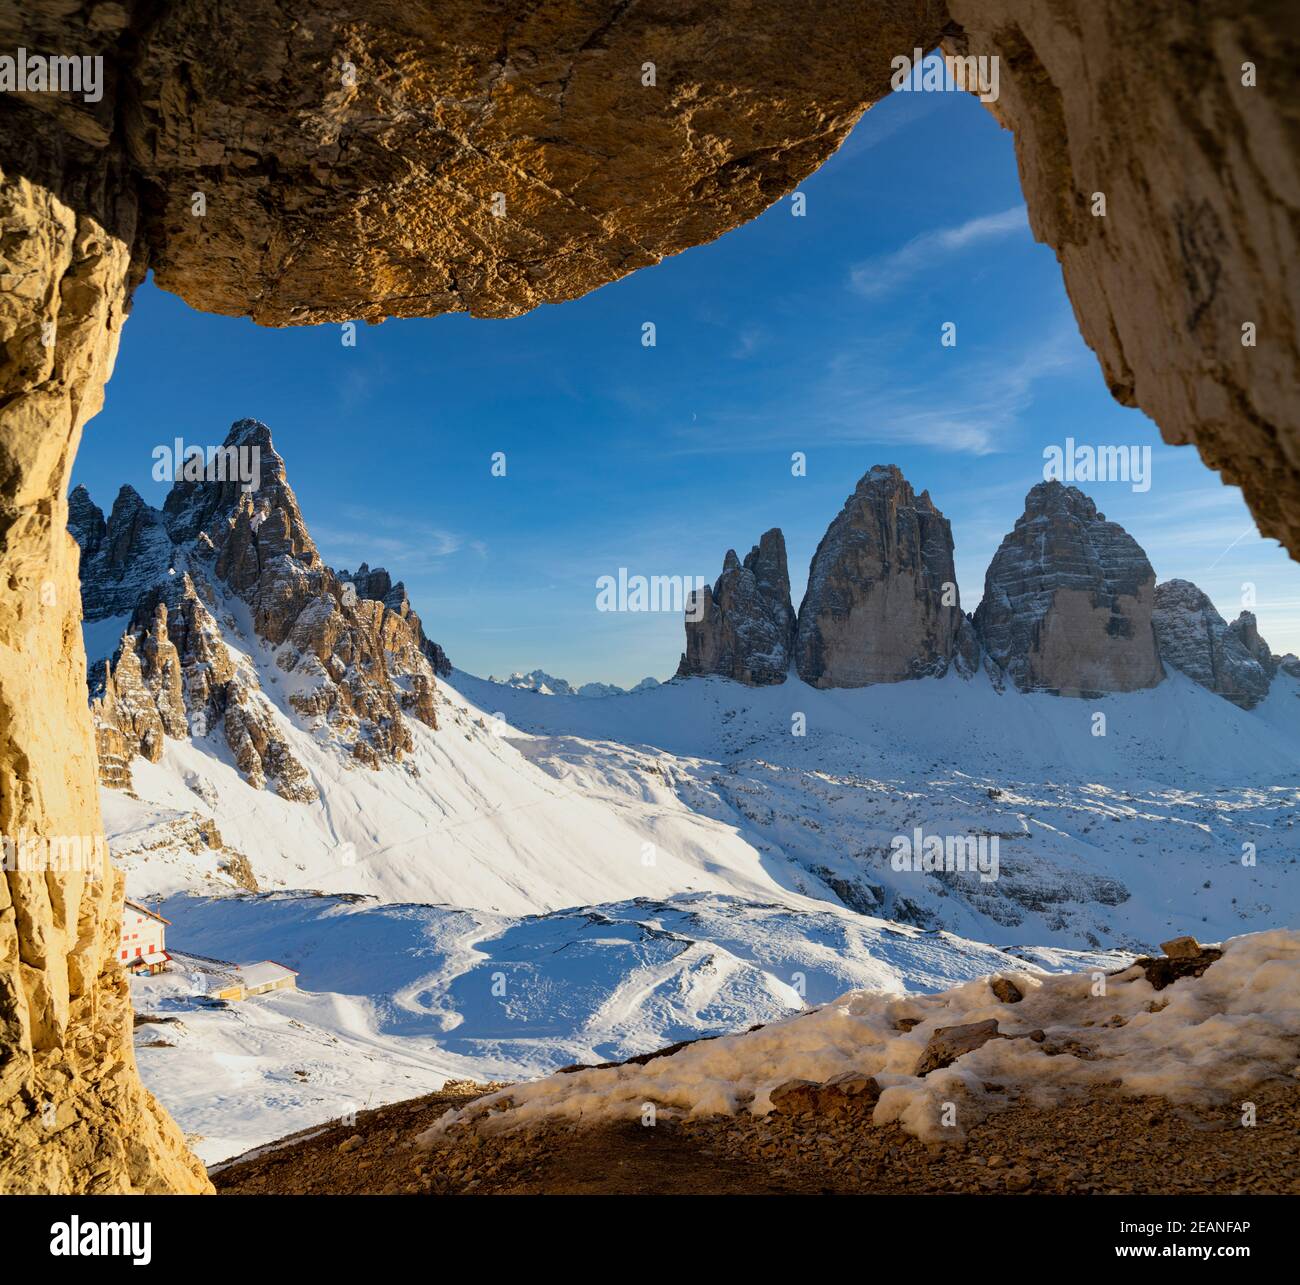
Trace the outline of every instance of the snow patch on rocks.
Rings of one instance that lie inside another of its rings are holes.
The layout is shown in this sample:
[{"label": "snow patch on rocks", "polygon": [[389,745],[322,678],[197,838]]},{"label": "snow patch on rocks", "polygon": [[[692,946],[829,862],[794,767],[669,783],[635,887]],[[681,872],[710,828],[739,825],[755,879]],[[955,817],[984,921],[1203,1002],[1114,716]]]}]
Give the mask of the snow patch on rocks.
[{"label": "snow patch on rocks", "polygon": [[[821,1008],[744,1034],[691,1044],[676,1054],[637,1064],[579,1071],[501,1090],[445,1117],[416,1141],[430,1144],[456,1124],[475,1122],[486,1132],[508,1131],[557,1118],[590,1124],[639,1118],[648,1102],[671,1117],[770,1112],[772,1091],[794,1078],[823,1083],[848,1071],[871,1076],[882,1089],[872,1117],[877,1126],[893,1122],[926,1141],[958,1140],[970,1124],[1017,1099],[1044,1106],[1106,1088],[1131,1096],[1160,1096],[1178,1104],[1242,1099],[1266,1078],[1300,1077],[1295,1033],[1300,1030],[1300,932],[1277,930],[1229,939],[1219,960],[1197,977],[1183,977],[1159,991],[1138,963],[1108,978],[1099,972],[1046,977],[1028,969],[1001,972],[1024,997],[1013,1005],[999,1000],[988,976],[930,995],[852,991]],[[927,1074],[916,1074],[937,1029],[996,1021],[998,1034]]]}]

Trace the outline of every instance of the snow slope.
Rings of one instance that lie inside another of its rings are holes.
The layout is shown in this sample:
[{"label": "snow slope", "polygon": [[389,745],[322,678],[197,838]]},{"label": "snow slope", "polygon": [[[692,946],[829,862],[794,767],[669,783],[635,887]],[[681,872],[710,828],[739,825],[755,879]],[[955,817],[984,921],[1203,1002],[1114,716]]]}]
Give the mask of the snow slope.
[{"label": "snow slope", "polygon": [[[1300,906],[1300,683],[1280,674],[1266,703],[1247,713],[1177,674],[1153,690],[1087,701],[996,691],[985,677],[933,679],[853,690],[821,691],[793,679],[781,686],[751,689],[719,679],[677,680],[652,691],[595,704],[492,687],[458,672],[451,680],[473,702],[491,701],[523,753],[559,778],[580,779],[593,798],[633,794],[647,773],[658,770],[690,809],[730,825],[750,843],[782,886],[869,912],[994,940],[1007,936],[1065,945],[1151,947],[1174,931],[1194,929],[1209,937],[1298,922]],[[999,836],[999,879],[892,869],[891,842],[920,828],[926,834]],[[1246,843],[1254,845],[1253,864],[1243,864]]]},{"label": "snow slope", "polygon": [[[1296,1075],[1295,1031],[1300,1030],[1300,932],[1275,931],[1238,937],[1224,944],[1224,955],[1199,978],[1186,977],[1157,993],[1138,966],[1108,978],[1104,994],[1090,973],[1043,977],[1006,971],[1024,998],[1013,1006],[999,1001],[984,978],[927,997],[856,990],[817,1010],[748,1033],[705,1042],[645,1064],[584,1071],[510,1087],[440,1120],[423,1138],[433,1141],[455,1123],[481,1118],[483,1130],[508,1130],[549,1116],[592,1121],[638,1119],[648,1102],[675,1116],[771,1110],[770,1092],[792,1078],[821,1083],[844,1071],[873,1076],[883,1091],[874,1110],[875,1124],[896,1122],[927,1141],[961,1137],[969,1125],[1022,1093],[1041,1105],[1108,1086],[1130,1095],[1160,1095],[1176,1102],[1223,1101],[1247,1092],[1263,1079]],[[1000,1035],[943,1069],[916,1076],[923,1051],[936,1029],[994,1019]]]},{"label": "snow slope", "polygon": [[[798,682],[754,690],[716,679],[683,680],[604,699],[538,694],[456,673],[440,686],[439,729],[412,724],[415,749],[404,763],[370,771],[295,716],[271,655],[232,611],[221,625],[257,672],[281,733],[314,780],[320,801],[297,804],[245,784],[219,737],[168,741],[160,763],[133,761],[134,793],[102,792],[111,847],[134,897],[164,897],[170,950],[240,963],[269,957],[299,969],[302,991],[209,1008],[185,971],[132,982],[138,1008],[179,1019],[138,1028],[142,1074],[211,1161],[358,1108],[429,1091],[450,1076],[511,1079],[541,1075],[567,1062],[612,1060],[693,1036],[740,1030],[852,992],[927,992],[1008,967],[1078,967],[1191,930],[1207,941],[1298,922],[1300,839],[1300,683],[1280,674],[1266,703],[1247,713],[1177,675],[1150,691],[1089,701],[996,692],[983,675],[823,692]],[[997,836],[999,877],[893,869],[890,844],[920,827],[925,834]],[[245,855],[264,895],[240,895],[222,866],[230,852],[204,846],[201,822],[217,826],[224,848]]]},{"label": "snow slope", "polygon": [[[990,946],[886,923],[832,907],[795,907],[709,894],[632,901],[519,918],[435,906],[383,904],[368,899],[296,893],[202,898],[181,893],[165,901],[170,943],[185,943],[170,972],[131,982],[136,1010],[149,1018],[136,1030],[137,1058],[146,1083],[190,1134],[200,1157],[211,1163],[296,1130],[439,1087],[447,1077],[527,1079],[573,1063],[613,1060],[699,1036],[720,1034],[779,1019],[852,989],[934,991],[1003,967],[1038,969]],[[208,997],[216,959],[248,960],[270,958],[297,970],[299,988],[218,1007]],[[1039,961],[1047,969],[1121,966],[1123,956],[1048,951]]]},{"label": "snow slope", "polygon": [[[216,874],[217,855],[167,846],[167,829],[191,814],[215,820],[226,844],[248,855],[262,888],[308,888],[523,914],[634,897],[707,890],[753,898],[803,896],[984,940],[1014,938],[1069,947],[1150,947],[1174,930],[1196,929],[1209,938],[1296,922],[1300,901],[1300,726],[1297,681],[1280,674],[1266,703],[1247,713],[1177,675],[1149,691],[1089,701],[995,691],[985,677],[927,680],[848,691],[819,691],[795,681],[751,690],[719,679],[678,680],[647,691],[595,701],[521,691],[456,673],[443,691],[439,730],[413,727],[417,747],[406,764],[373,772],[341,756],[279,709],[283,732],[321,793],[320,804],[292,803],[245,785],[217,740],[169,741],[160,764],[134,763],[136,798],[104,792],[108,832],[136,897],[201,887]],[[999,878],[893,869],[890,844],[920,827],[923,834],[998,836]],[[279,701],[274,668],[262,663],[264,691]],[[1106,716],[1106,735],[1093,735],[1095,713]]]}]

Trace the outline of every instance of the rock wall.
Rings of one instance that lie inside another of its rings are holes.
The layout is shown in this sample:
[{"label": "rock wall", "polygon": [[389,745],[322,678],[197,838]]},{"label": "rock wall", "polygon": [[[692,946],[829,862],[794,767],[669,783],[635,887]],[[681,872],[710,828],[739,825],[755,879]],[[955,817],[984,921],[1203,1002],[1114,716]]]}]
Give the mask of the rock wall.
[{"label": "rock wall", "polygon": [[[888,92],[893,55],[936,43],[946,16],[940,0],[800,0],[795,21],[788,0],[712,0],[705,6],[670,0],[550,0],[545,4],[371,0],[316,0],[311,6],[184,0],[158,7],[138,46],[125,125],[132,162],[154,196],[147,229],[156,281],[201,309],[241,315],[272,325],[469,311],[477,317],[506,317],[574,297],[746,222],[797,185],[835,150],[866,106]],[[192,215],[194,191],[208,192],[206,215]]]},{"label": "rock wall", "polygon": [[713,587],[703,586],[687,611],[686,647],[677,672],[679,676],[721,675],[752,686],[779,684],[786,680],[792,662],[796,620],[791,601],[786,547],[782,532],[775,528],[765,533],[741,563],[732,549],[725,556],[723,572]]},{"label": "rock wall", "polygon": [[820,543],[810,566],[807,590],[799,611],[795,658],[800,678],[817,687],[850,687],[944,674],[952,663],[969,674],[979,660],[974,637],[957,595],[951,526],[924,491],[918,497],[895,465],[873,467],[860,481]]},{"label": "rock wall", "polygon": [[[1286,0],[947,0],[958,31],[945,36],[944,48],[955,54],[1000,56],[1000,93],[989,109],[1014,136],[1033,235],[1056,251],[1081,332],[1097,355],[1113,397],[1150,415],[1169,444],[1195,443],[1204,462],[1242,490],[1261,531],[1300,557],[1300,352],[1293,301],[1300,296],[1300,9]],[[1104,217],[1093,214],[1096,193],[1106,196]]]},{"label": "rock wall", "polygon": [[[6,590],[0,597],[0,827],[11,866],[15,842],[41,840],[29,848],[37,869],[6,869],[0,879],[0,1192],[206,1191],[211,1187],[178,1130],[140,1083],[135,1069],[129,992],[115,961],[124,881],[107,860],[96,790],[95,746],[86,704],[76,546],[67,530],[69,472],[84,423],[102,404],[102,387],[112,368],[125,307],[134,206],[105,173],[84,182],[70,203],[6,166],[0,180],[0,232],[6,280],[0,299],[0,573]],[[43,869],[46,856],[61,869]]]},{"label": "rock wall", "polygon": [[1095,693],[1129,691],[1155,686],[1163,676],[1152,627],[1155,575],[1142,549],[1119,525],[1107,521],[1090,498],[1077,489],[1054,481],[1036,484],[1027,495],[1025,511],[1000,546],[986,574],[984,596],[973,617],[976,630],[999,679],[1006,677],[1021,690],[1083,696]]}]

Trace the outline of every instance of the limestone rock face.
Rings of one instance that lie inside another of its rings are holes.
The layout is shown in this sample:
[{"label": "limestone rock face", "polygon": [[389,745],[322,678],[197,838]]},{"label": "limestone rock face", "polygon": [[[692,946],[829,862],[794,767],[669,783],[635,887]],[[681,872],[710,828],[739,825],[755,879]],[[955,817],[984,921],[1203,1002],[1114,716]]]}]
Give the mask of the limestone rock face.
[{"label": "limestone rock face", "polygon": [[[1300,63],[1296,56],[1295,9],[1284,0],[1205,0],[1195,5],[1124,0],[947,0],[953,22],[943,46],[955,55],[1000,56],[999,96],[987,108],[1012,131],[1032,232],[1058,256],[1080,330],[1099,360],[1113,397],[1147,412],[1169,444],[1195,444],[1204,462],[1241,490],[1261,530],[1300,557],[1300,426],[1294,389],[1300,385],[1300,351],[1291,302],[1300,295]],[[1107,198],[1104,218],[1093,212],[1096,192]]]},{"label": "limestone rock face", "polygon": [[1255,615],[1251,612],[1243,610],[1235,621],[1227,627],[1235,635],[1249,654],[1256,660],[1270,680],[1276,674],[1278,666],[1278,658],[1274,656],[1266,642],[1259,634]]},{"label": "limestone rock face", "polygon": [[85,618],[91,620],[130,614],[144,589],[160,581],[171,568],[173,541],[161,513],[149,506],[131,486],[123,486],[114,503],[107,524],[83,487],[78,487],[69,498],[69,530],[81,546],[81,578]]},{"label": "limestone rock face", "polygon": [[[39,112],[10,101],[0,104],[0,119],[19,112],[23,126],[0,147],[0,249],[6,284],[0,300],[0,594],[0,832],[76,843],[83,857],[73,870],[0,873],[0,1193],[210,1192],[204,1168],[188,1153],[180,1131],[143,1086],[136,1073],[128,990],[116,961],[124,882],[107,858],[96,785],[96,742],[86,702],[86,667],[81,637],[77,546],[67,532],[69,474],[83,425],[100,408],[125,310],[136,206],[118,171],[90,164],[76,139],[41,134]],[[62,177],[57,194],[17,165],[24,158],[37,168],[51,165]],[[98,539],[107,532],[80,503],[80,529]],[[57,113],[55,95],[38,95]]]},{"label": "limestone rock face", "polygon": [[703,587],[693,605],[699,620],[686,619],[686,650],[679,665],[678,676],[718,674],[752,686],[784,683],[792,661],[796,622],[791,599],[785,540],[779,528],[766,531],[741,563],[733,550],[727,552],[722,573],[713,588]]},{"label": "limestone rock face", "polygon": [[[161,201],[147,228],[156,280],[197,307],[279,325],[461,311],[498,318],[574,297],[747,221],[791,189],[834,151],[866,105],[888,93],[892,55],[937,42],[945,17],[939,0],[878,0],[856,5],[804,0],[793,40],[787,0],[718,0],[707,8],[560,0],[543,5],[456,3],[408,6],[339,0],[289,7],[260,3],[233,12],[214,0],[190,0],[154,11],[130,68],[136,86],[125,127],[132,164]],[[191,213],[195,189],[213,193],[203,219]],[[196,51],[202,51],[204,76],[192,74]]]},{"label": "limestone rock face", "polygon": [[347,584],[352,583],[356,596],[381,602],[391,611],[404,619],[415,634],[421,650],[429,661],[436,677],[449,677],[453,667],[443,648],[425,636],[421,620],[411,606],[404,584],[400,581],[394,584],[388,572],[382,567],[371,568],[363,562],[355,574],[342,569],[336,573],[347,594]]},{"label": "limestone rock face", "polygon": [[1154,687],[1164,677],[1152,627],[1155,575],[1142,549],[1118,524],[1107,521],[1090,498],[1077,489],[1052,481],[1036,484],[1027,495],[1025,511],[1000,546],[986,574],[984,597],[974,615],[975,628],[995,668],[995,679],[1009,679],[1018,689],[1077,696]]},{"label": "limestone rock face", "polygon": [[924,491],[917,497],[897,466],[876,466],[862,478],[821,541],[811,563],[807,590],[799,611],[795,655],[799,677],[816,687],[851,687],[945,674],[951,664],[967,675],[978,665],[978,647],[957,595],[950,524]]},{"label": "limestone rock face", "polygon": [[427,639],[400,583],[395,586],[383,568],[338,575],[325,565],[310,535],[268,429],[253,419],[235,423],[221,449],[245,452],[245,472],[257,476],[254,489],[246,489],[233,466],[216,471],[224,475],[176,481],[160,513],[125,488],[101,534],[89,496],[76,497],[73,532],[85,539],[86,619],[131,612],[120,653],[93,676],[103,782],[123,786],[123,757],[138,753],[157,761],[163,738],[222,734],[247,782],[298,802],[317,798],[316,786],[284,737],[260,674],[250,661],[232,605],[245,605],[257,639],[273,646],[276,669],[297,676],[287,703],[309,727],[322,727],[357,762],[373,769],[402,759],[414,745],[406,717],[437,727],[433,659],[442,651]]},{"label": "limestone rock face", "polygon": [[1162,661],[1190,676],[1194,681],[1243,708],[1250,709],[1267,695],[1272,675],[1253,652],[1243,636],[1268,653],[1254,626],[1254,616],[1245,612],[1233,626],[1226,623],[1205,593],[1186,580],[1174,579],[1155,586],[1153,622]]}]

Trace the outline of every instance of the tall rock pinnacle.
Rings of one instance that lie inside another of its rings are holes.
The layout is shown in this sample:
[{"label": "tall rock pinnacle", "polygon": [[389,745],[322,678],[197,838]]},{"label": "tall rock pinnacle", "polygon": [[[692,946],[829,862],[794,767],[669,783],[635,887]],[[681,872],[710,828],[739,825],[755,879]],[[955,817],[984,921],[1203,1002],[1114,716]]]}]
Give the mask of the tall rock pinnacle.
[{"label": "tall rock pinnacle", "polygon": [[694,604],[699,620],[686,620],[686,648],[677,671],[679,676],[721,675],[752,686],[784,683],[790,666],[795,632],[795,617],[791,601],[786,548],[782,532],[775,528],[765,533],[741,564],[733,549],[727,552],[722,573],[712,589],[704,586]]},{"label": "tall rock pinnacle", "polygon": [[960,608],[954,568],[951,526],[925,491],[918,497],[896,466],[876,466],[862,478],[821,541],[811,563],[807,590],[799,612],[795,656],[799,676],[814,687],[853,687],[944,674],[953,663],[963,673],[971,673],[978,662],[978,649],[970,623]]},{"label": "tall rock pinnacle", "polygon": [[1187,580],[1173,579],[1155,586],[1153,622],[1162,661],[1190,676],[1195,682],[1243,708],[1250,709],[1267,695],[1276,664],[1268,648],[1259,637],[1253,614],[1244,611],[1236,622],[1229,626],[1203,591]]}]

